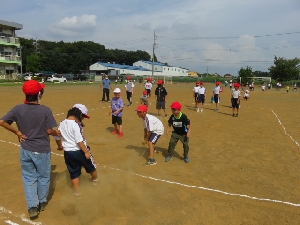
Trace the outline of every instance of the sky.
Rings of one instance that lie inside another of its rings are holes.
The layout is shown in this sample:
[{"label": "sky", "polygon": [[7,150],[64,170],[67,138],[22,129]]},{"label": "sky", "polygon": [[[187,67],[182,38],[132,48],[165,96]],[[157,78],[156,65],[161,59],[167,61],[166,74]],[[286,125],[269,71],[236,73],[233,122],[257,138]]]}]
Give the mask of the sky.
[{"label": "sky", "polygon": [[228,73],[236,76],[241,68],[251,67],[253,71],[269,72],[268,68],[274,64],[274,56],[281,57],[288,59],[300,58],[300,0],[153,0],[149,1],[139,0],[44,0],[0,0],[1,10],[0,20],[23,24],[23,29],[17,32],[17,36],[30,39],[71,42],[80,41],[92,41],[103,45],[108,49],[120,49],[133,51],[140,50],[147,51],[152,57],[153,47],[158,61],[174,66],[185,68],[200,73],[216,73],[223,75]]}]

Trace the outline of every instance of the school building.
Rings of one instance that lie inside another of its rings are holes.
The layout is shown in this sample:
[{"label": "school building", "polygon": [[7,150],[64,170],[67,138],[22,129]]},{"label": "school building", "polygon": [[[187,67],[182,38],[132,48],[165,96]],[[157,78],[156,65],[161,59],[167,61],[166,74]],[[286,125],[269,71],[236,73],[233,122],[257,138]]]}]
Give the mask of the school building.
[{"label": "school building", "polygon": [[20,30],[23,29],[23,25],[18,23],[5,21],[4,20],[0,20],[0,79],[15,79],[18,73],[18,68],[22,65],[21,62],[21,50],[20,41],[18,37],[16,35],[16,30]]}]

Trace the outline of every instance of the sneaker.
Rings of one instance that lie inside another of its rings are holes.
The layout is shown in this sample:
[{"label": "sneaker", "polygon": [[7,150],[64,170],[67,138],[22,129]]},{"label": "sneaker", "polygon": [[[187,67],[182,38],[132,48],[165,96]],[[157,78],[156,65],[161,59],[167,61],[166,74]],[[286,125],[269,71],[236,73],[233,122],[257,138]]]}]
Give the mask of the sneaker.
[{"label": "sneaker", "polygon": [[232,114],[232,117],[235,117],[235,114]]},{"label": "sneaker", "polygon": [[187,156],[185,159],[184,157],[184,162],[187,163],[191,162],[190,161],[190,160]]},{"label": "sneaker", "polygon": [[197,112],[199,112],[199,108],[197,108]]},{"label": "sneaker", "polygon": [[238,114],[236,114],[235,117],[238,117]]},{"label": "sneaker", "polygon": [[109,100],[106,102],[110,103],[110,100]]},{"label": "sneaker", "polygon": [[75,193],[74,191],[73,196],[76,197],[80,197],[81,195],[81,193]]},{"label": "sneaker", "polygon": [[123,132],[119,132],[119,133],[118,137],[121,138],[123,137]]},{"label": "sneaker", "polygon": [[171,161],[172,157],[173,156],[169,155],[165,158],[165,162],[167,162]]},{"label": "sneaker", "polygon": [[39,213],[38,207],[33,207],[28,210],[29,216],[31,218],[37,217]]},{"label": "sneaker", "polygon": [[155,159],[149,159],[147,163],[145,164],[151,166],[158,164],[157,163]]},{"label": "sneaker", "polygon": [[201,112],[203,112],[203,109],[201,107]]},{"label": "sneaker", "polygon": [[218,109],[218,108],[216,108],[215,110],[217,113]]},{"label": "sneaker", "polygon": [[42,202],[44,203],[40,203],[39,206],[39,211],[44,211],[47,205],[47,202]]},{"label": "sneaker", "polygon": [[119,134],[119,130],[115,129],[112,133],[113,134]]},{"label": "sneaker", "polygon": [[98,185],[98,178],[94,180],[92,178],[93,185],[96,186]]},{"label": "sneaker", "polygon": [[103,103],[105,102],[103,101],[102,101]]}]

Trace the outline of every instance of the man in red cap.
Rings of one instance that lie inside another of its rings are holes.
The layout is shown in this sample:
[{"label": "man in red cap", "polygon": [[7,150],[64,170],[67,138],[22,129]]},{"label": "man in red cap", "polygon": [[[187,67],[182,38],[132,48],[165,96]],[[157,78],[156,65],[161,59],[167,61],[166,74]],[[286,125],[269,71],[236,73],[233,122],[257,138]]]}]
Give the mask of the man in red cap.
[{"label": "man in red cap", "polygon": [[166,103],[166,99],[167,93],[166,89],[163,85],[163,81],[162,80],[158,80],[157,83],[158,86],[155,91],[156,99],[156,108],[158,112],[159,117],[160,115],[160,110],[163,109],[166,117],[167,115],[167,114],[165,110],[166,109],[165,105]]},{"label": "man in red cap", "polygon": [[214,101],[216,105],[215,111],[218,111],[218,105],[220,100],[220,96],[218,95],[220,95],[220,91],[221,89],[219,85],[220,85],[220,82],[216,81],[218,82],[215,83],[216,85],[213,90],[213,93]]},{"label": "man in red cap", "polygon": [[170,140],[168,150],[168,154],[169,154],[165,159],[166,162],[169,162],[172,158],[173,153],[179,139],[182,143],[183,145],[184,155],[183,153],[185,163],[189,163],[190,161],[189,156],[188,158],[189,148],[189,139],[191,131],[191,123],[187,116],[181,112],[181,104],[178,102],[173,102],[171,105],[172,114],[168,121],[168,126],[166,134],[170,133],[170,128],[173,127],[173,131]]},{"label": "man in red cap", "polygon": [[138,117],[142,119],[143,124],[144,128],[144,139],[143,144],[148,144],[149,150],[149,159],[146,165],[156,165],[157,163],[155,159],[154,158],[154,146],[157,142],[161,135],[163,135],[164,131],[164,127],[161,121],[156,117],[149,114],[147,114],[148,108],[146,105],[139,105],[136,109]]},{"label": "man in red cap", "polygon": [[126,91],[127,99],[129,103],[127,106],[131,106],[132,104],[132,98],[134,86],[134,84],[131,80],[131,78],[132,77],[128,76],[126,77],[127,81],[125,85]]},{"label": "man in red cap", "polygon": [[[239,91],[240,85],[237,83],[235,83],[234,86],[234,90],[232,92],[232,112],[233,112],[232,116],[234,117],[238,117],[239,108],[240,104],[240,98],[241,94],[240,89]],[[235,111],[236,109],[236,113],[235,115]]]},{"label": "man in red cap", "polygon": [[[56,136],[60,135],[59,131],[52,129],[57,126],[57,124],[50,109],[44,105],[40,105],[40,101],[43,95],[45,85],[41,84],[34,80],[24,82],[22,89],[26,97],[25,104],[19,104],[14,107],[5,115],[0,120],[0,125],[13,133],[17,136],[20,143],[20,160],[22,173],[22,177],[26,199],[29,216],[32,219],[37,217],[40,211],[44,211],[47,204],[47,197],[49,192],[51,165],[50,160],[51,152],[49,135]],[[17,127],[10,125],[16,121]]]}]

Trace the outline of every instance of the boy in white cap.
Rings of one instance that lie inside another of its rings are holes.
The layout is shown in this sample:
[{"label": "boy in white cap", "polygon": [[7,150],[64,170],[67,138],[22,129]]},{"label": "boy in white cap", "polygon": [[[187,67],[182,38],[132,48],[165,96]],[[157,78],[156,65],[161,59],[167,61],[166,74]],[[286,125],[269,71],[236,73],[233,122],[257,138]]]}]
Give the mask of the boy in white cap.
[{"label": "boy in white cap", "polygon": [[87,144],[83,134],[83,125],[82,121],[85,117],[89,119],[88,112],[86,106],[80,104],[76,104],[68,111],[67,118],[60,123],[59,128],[62,138],[62,144],[64,152],[65,163],[69,172],[71,180],[72,185],[74,189],[73,195],[77,196],[81,195],[80,188],[80,182],[79,178],[81,174],[81,168],[84,167],[87,173],[89,173],[92,177],[93,184],[97,184],[98,180],[97,172],[95,163],[89,147]]},{"label": "boy in white cap", "polygon": [[118,134],[118,137],[121,138],[123,137],[122,126],[122,118],[124,106],[124,102],[122,98],[120,97],[121,93],[121,92],[120,88],[115,88],[114,92],[114,96],[111,101],[111,110],[108,115],[112,115],[112,123],[114,126],[114,132],[113,130],[112,134]]},{"label": "boy in white cap", "polygon": [[144,139],[143,144],[148,144],[149,150],[149,159],[146,165],[156,165],[157,163],[155,159],[154,158],[154,146],[157,142],[161,135],[163,135],[164,131],[164,127],[161,121],[156,117],[149,114],[147,114],[148,108],[146,105],[139,105],[136,109],[138,117],[141,118],[144,126]]}]

